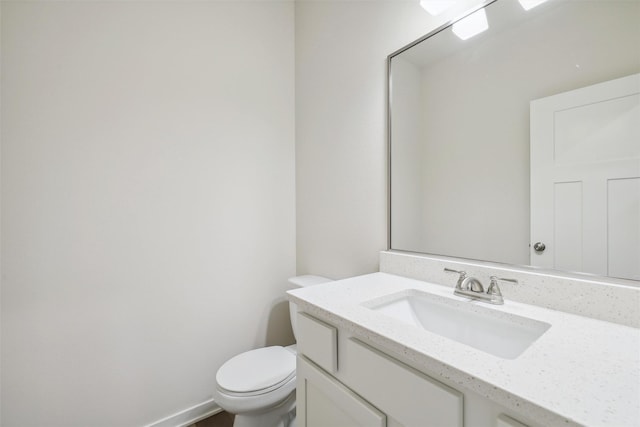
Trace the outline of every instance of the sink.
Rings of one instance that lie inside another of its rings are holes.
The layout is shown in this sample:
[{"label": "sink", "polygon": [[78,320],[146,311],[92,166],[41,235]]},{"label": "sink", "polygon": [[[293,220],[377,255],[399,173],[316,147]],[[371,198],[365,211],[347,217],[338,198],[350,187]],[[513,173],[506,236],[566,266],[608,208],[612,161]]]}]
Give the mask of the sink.
[{"label": "sink", "polygon": [[416,290],[409,290],[385,296],[363,303],[365,307],[379,313],[476,349],[506,359],[515,359],[520,355],[550,328],[550,324],[525,317],[507,313],[466,301],[462,301]]}]

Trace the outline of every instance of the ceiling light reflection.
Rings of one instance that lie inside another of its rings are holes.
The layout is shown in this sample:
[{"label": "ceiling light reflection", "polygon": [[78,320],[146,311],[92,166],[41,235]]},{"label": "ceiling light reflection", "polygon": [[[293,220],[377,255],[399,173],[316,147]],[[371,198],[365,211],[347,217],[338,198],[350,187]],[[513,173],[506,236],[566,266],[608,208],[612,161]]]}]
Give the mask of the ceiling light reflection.
[{"label": "ceiling light reflection", "polygon": [[461,40],[466,40],[488,29],[488,22],[484,8],[479,10],[457,22],[453,25],[452,30]]},{"label": "ceiling light reflection", "polygon": [[527,11],[547,1],[548,0],[518,0],[521,5],[523,9]]}]

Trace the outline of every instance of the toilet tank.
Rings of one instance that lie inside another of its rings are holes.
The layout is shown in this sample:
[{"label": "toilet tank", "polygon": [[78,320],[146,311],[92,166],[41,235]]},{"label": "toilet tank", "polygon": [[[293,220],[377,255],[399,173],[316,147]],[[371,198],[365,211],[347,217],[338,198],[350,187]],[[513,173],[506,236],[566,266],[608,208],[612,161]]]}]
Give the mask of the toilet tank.
[{"label": "toilet tank", "polygon": [[[291,277],[288,281],[290,285],[289,289],[293,289],[320,284],[333,281],[333,280],[325,277],[313,275],[302,275],[300,276]],[[295,338],[296,336],[296,323],[297,305],[290,301],[289,303],[290,317],[292,329]]]}]

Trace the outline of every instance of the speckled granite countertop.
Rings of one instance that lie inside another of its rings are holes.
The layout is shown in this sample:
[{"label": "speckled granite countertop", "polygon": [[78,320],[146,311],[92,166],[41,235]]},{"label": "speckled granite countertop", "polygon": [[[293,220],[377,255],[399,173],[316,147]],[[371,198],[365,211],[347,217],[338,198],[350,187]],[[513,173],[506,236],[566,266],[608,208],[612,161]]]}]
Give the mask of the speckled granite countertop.
[{"label": "speckled granite countertop", "polygon": [[289,298],[298,304],[300,310],[308,312],[352,333],[367,338],[375,345],[406,358],[429,374],[463,387],[545,425],[640,426],[640,329],[625,326],[506,300],[503,306],[482,305],[505,313],[509,313],[552,324],[550,328],[516,359],[503,359],[376,312],[361,304],[395,293],[413,289],[463,301],[467,299],[452,295],[452,288],[384,273],[371,274],[289,291]]}]

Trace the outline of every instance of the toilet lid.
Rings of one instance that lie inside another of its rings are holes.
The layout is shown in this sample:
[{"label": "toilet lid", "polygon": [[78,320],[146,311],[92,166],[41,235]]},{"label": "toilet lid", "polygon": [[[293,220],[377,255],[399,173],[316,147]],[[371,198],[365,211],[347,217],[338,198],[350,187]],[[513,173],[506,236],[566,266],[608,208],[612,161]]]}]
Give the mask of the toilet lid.
[{"label": "toilet lid", "polygon": [[238,393],[247,393],[269,388],[295,375],[296,363],[296,358],[293,353],[280,346],[274,346],[253,350],[237,355],[226,362],[217,372],[216,379],[218,386],[230,391]]}]

